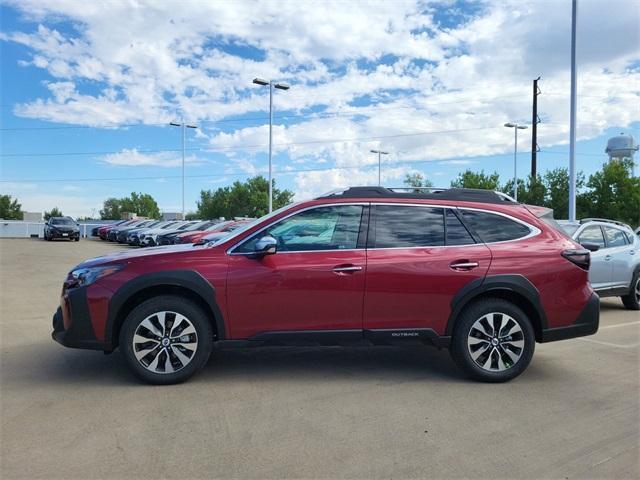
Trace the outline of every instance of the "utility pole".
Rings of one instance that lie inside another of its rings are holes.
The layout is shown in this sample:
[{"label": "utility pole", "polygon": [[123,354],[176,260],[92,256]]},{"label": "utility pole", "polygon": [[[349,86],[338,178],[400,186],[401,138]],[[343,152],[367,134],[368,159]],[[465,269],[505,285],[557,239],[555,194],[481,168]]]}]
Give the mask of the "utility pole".
[{"label": "utility pole", "polygon": [[577,0],[572,0],[572,19],[571,42],[571,59],[570,118],[570,147],[569,170],[569,220],[573,223],[576,219],[576,183],[575,160],[576,124],[576,108],[577,110],[576,92],[577,88],[576,83],[576,36],[577,10]]},{"label": "utility pole", "polygon": [[532,136],[531,159],[531,175],[532,181],[535,181],[537,177],[537,154],[538,150],[537,137],[537,124],[541,122],[537,112],[537,97],[541,92],[538,86],[539,77],[533,80],[533,99],[532,122]]}]

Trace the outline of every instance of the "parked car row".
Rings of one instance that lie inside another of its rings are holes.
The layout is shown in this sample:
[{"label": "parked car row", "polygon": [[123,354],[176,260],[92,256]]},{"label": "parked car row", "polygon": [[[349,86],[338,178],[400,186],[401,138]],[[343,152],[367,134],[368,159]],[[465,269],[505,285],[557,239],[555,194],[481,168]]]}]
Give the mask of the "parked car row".
[{"label": "parked car row", "polygon": [[250,220],[247,219],[239,220],[227,220],[162,221],[146,219],[142,220],[129,220],[95,228],[95,235],[106,241],[116,242],[133,246],[144,247],[207,242],[224,236]]}]

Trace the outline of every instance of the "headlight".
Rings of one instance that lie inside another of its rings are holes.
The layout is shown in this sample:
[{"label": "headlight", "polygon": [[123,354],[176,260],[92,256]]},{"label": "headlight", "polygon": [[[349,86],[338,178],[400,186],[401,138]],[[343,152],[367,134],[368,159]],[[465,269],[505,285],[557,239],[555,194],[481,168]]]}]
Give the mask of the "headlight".
[{"label": "headlight", "polygon": [[76,269],[71,272],[71,276],[76,280],[78,286],[87,286],[92,284],[99,279],[112,274],[124,268],[124,265],[113,265],[94,267]]}]

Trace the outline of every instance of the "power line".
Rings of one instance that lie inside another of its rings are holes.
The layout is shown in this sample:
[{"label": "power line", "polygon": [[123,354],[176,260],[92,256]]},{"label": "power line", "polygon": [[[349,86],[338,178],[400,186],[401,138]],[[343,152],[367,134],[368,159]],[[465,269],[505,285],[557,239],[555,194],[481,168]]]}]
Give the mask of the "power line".
[{"label": "power line", "polygon": [[[85,182],[112,181],[120,181],[157,180],[175,178],[182,178],[182,175],[157,175],[156,176],[118,177],[65,178],[51,179],[22,179],[0,180],[0,183],[30,183]],[[273,172],[282,175],[309,172],[318,172],[338,170],[378,168],[376,163],[369,164],[346,165],[321,168],[301,169],[292,169],[276,170]],[[244,171],[228,172],[217,174],[194,174],[184,176],[187,178],[215,178],[233,176],[250,176],[264,173],[267,171],[261,169],[257,169],[252,172]],[[385,163],[386,166],[415,165],[427,163],[448,162],[458,159],[458,157],[441,159],[419,160],[389,161]],[[464,159],[507,157],[512,158],[512,153],[507,153],[503,154],[491,154],[472,157],[467,157]],[[548,151],[544,150],[537,153],[546,153],[567,155],[567,152]],[[527,150],[518,153],[522,155],[531,154]],[[582,156],[586,155],[601,156],[596,154],[576,154]]]},{"label": "power line", "polygon": [[[492,126],[488,127],[474,127],[462,129],[457,129],[434,131],[424,131],[418,132],[376,136],[351,138],[315,140],[299,142],[274,143],[274,146],[290,146],[314,144],[335,143],[342,143],[364,141],[370,141],[382,139],[419,136],[436,134],[453,133],[476,130],[493,129],[498,127]],[[89,152],[61,152],[7,153],[0,153],[0,157],[24,157],[35,156],[39,157],[48,156],[71,156],[94,155],[104,155],[122,153],[122,151],[93,151]],[[267,144],[250,145],[205,149],[192,147],[184,150],[206,152],[233,151],[267,147]],[[152,150],[136,150],[136,153],[150,153],[179,152],[183,150],[179,149],[154,149]]]}]

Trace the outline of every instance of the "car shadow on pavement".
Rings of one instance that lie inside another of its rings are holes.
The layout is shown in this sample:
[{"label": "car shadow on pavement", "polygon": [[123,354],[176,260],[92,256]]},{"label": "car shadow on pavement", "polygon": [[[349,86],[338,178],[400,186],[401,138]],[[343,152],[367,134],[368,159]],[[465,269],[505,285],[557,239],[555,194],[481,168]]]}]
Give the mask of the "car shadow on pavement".
[{"label": "car shadow on pavement", "polygon": [[627,310],[622,302],[619,298],[615,297],[607,297],[609,298],[604,298],[600,300],[600,309],[605,311],[614,310]]},{"label": "car shadow on pavement", "polygon": [[[262,347],[264,348],[215,349],[205,367],[189,381],[215,382],[220,381],[249,381],[266,380],[306,381],[313,379],[325,381],[343,381],[350,378],[400,382],[420,379],[453,382],[467,381],[451,359],[447,351],[429,347]],[[27,347],[5,349],[3,353],[3,369],[2,382],[5,387],[13,383],[39,385],[64,383],[116,385],[139,384],[128,369],[119,350],[107,356],[100,352],[58,348],[54,345],[33,344]]]},{"label": "car shadow on pavement", "polygon": [[443,381],[460,381],[464,377],[452,361],[447,351],[426,347],[270,347],[235,349],[216,349],[205,368],[198,377],[227,380],[235,378],[253,380],[265,379],[274,380],[289,379],[294,380],[305,380],[314,379],[326,381],[359,378],[380,380],[401,381],[420,379],[435,379]]},{"label": "car shadow on pavement", "polygon": [[[425,347],[272,347],[232,349],[214,349],[206,366],[188,382],[244,382],[270,381],[275,382],[307,382],[311,380],[325,382],[355,380],[397,383],[416,381],[425,381],[445,383],[462,383],[471,382],[452,361],[447,350]],[[40,386],[63,384],[103,385],[144,385],[132,375],[119,351],[106,356],[102,352],[61,349],[49,345],[35,344],[27,348],[7,349],[3,352],[3,366],[2,383],[4,388],[14,384]],[[522,377],[534,382],[543,381],[565,374],[562,369],[544,362],[538,365],[535,359]]]}]

